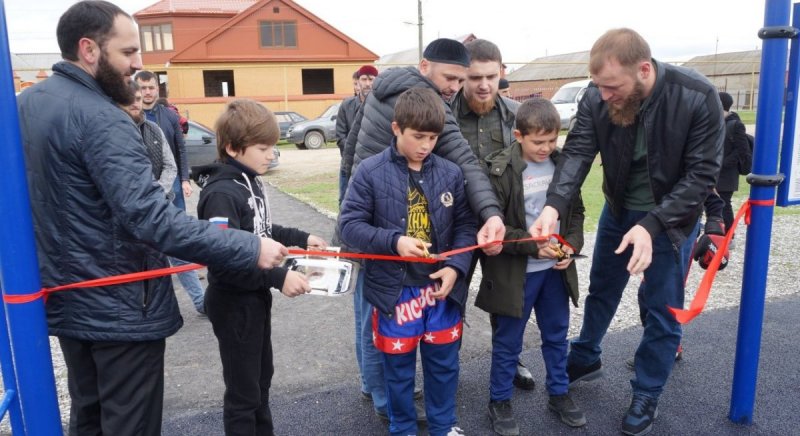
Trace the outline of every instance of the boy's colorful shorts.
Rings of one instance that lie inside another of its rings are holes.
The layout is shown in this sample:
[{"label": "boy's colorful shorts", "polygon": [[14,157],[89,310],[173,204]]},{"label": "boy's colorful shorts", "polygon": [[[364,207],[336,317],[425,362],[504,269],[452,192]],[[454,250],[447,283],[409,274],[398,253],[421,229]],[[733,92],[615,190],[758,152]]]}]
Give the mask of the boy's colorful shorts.
[{"label": "boy's colorful shorts", "polygon": [[414,351],[420,341],[432,344],[448,344],[459,340],[462,335],[462,321],[461,312],[457,305],[446,299],[438,300],[429,294],[439,288],[437,283],[423,286],[404,286],[391,319],[376,309],[373,310],[373,329],[374,343],[377,349],[383,352],[391,354],[402,354]]}]

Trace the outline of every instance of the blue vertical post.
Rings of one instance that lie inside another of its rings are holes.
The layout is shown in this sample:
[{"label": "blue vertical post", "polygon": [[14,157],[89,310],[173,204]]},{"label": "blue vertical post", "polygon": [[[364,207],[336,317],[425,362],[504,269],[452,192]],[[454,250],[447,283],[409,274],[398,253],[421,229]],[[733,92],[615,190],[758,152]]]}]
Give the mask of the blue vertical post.
[{"label": "blue vertical post", "polygon": [[[23,155],[21,145],[18,116],[14,91],[4,3],[0,0],[0,152],[5,164],[0,174],[0,214],[3,218],[3,223],[0,227],[0,279],[4,294],[31,294],[40,289],[40,282]],[[5,304],[6,316],[18,386],[18,399],[21,411],[23,428],[13,429],[15,435],[39,436],[62,435],[62,430],[55,385],[43,300],[39,298],[30,303],[20,304]]]},{"label": "blue vertical post", "polygon": [[[14,367],[10,340],[6,318],[4,305],[0,304],[0,366],[2,370],[3,387],[5,392],[3,398],[3,405],[8,400],[8,409],[6,410],[10,420],[12,431],[24,428],[22,418],[21,410],[17,393],[19,391]],[[2,294],[2,281],[0,281],[0,294]],[[17,434],[23,434],[22,429]]]},{"label": "blue vertical post", "polygon": [[[752,424],[765,301],[768,258],[765,254],[770,252],[770,242],[774,205],[753,205],[746,240],[742,290],[729,419],[735,423]],[[785,87],[788,40],[792,35],[792,29],[788,27],[790,7],[790,0],[766,0],[764,26],[758,34],[763,39],[757,120],[757,134],[754,152],[752,173],[746,178],[751,185],[750,198],[755,201],[762,200],[772,201],[775,197],[776,186],[780,181],[780,176],[776,175],[781,127],[781,118]]]}]

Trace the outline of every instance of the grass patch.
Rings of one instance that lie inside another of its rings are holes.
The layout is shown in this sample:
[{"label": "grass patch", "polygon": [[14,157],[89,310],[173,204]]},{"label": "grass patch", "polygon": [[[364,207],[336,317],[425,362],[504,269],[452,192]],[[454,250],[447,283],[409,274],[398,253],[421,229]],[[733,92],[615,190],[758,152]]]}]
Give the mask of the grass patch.
[{"label": "grass patch", "polygon": [[750,111],[736,111],[740,118],[744,125],[754,125],[756,121],[756,111],[748,110]]},{"label": "grass patch", "polygon": [[338,213],[338,168],[330,173],[316,174],[305,178],[295,174],[290,178],[267,175],[266,180],[273,184],[280,190],[289,194],[297,197],[317,207],[334,213]]}]

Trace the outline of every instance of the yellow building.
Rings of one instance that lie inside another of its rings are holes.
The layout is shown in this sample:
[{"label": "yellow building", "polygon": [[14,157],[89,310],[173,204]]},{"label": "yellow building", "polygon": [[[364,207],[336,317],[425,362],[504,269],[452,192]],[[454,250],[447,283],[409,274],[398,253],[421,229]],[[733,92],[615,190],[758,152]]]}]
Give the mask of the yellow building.
[{"label": "yellow building", "polygon": [[227,101],[236,96],[255,99],[275,111],[294,111],[311,118],[318,116],[325,108],[353,94],[352,75],[361,65],[374,63],[378,56],[300,6],[290,0],[231,0],[224,2],[216,0],[163,0],[134,14],[140,28],[144,68],[158,74],[162,96],[166,96],[192,119],[211,126]]}]

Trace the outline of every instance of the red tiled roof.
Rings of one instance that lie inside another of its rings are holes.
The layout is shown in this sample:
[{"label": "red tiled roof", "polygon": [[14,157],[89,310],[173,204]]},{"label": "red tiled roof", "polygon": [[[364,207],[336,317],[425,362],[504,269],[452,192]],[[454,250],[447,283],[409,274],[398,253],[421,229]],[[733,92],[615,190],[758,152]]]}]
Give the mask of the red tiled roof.
[{"label": "red tiled roof", "polygon": [[258,0],[162,0],[135,13],[134,16],[182,12],[209,14],[225,14],[238,13],[253,5]]}]

